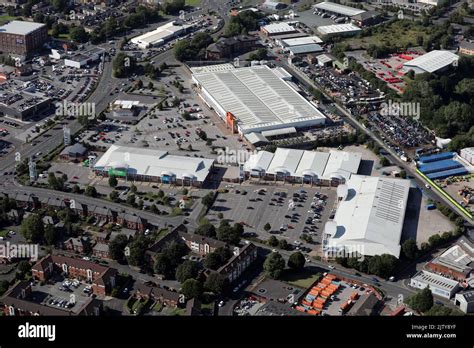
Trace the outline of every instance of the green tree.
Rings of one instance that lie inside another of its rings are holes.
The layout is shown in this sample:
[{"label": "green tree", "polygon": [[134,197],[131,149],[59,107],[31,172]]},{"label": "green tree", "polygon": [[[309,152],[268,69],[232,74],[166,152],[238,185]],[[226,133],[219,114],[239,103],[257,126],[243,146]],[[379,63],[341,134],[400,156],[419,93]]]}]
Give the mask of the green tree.
[{"label": "green tree", "polygon": [[274,247],[278,246],[278,239],[276,237],[272,235],[272,237],[271,235],[267,241],[267,244],[270,246]]},{"label": "green tree", "polygon": [[26,239],[35,243],[38,243],[42,241],[44,236],[44,226],[42,221],[40,215],[36,214],[32,214],[25,218],[24,218],[21,224],[20,230],[23,235]]},{"label": "green tree", "polygon": [[304,255],[300,252],[296,252],[292,254],[291,254],[288,260],[288,267],[295,270],[300,270],[304,268],[305,263],[305,259]]},{"label": "green tree", "polygon": [[97,197],[97,191],[94,186],[88,186],[90,185],[86,186],[84,194],[87,196],[93,197]]},{"label": "green tree", "polygon": [[129,56],[122,52],[119,52],[113,62],[113,73],[114,77],[120,78],[129,77],[134,71],[136,67],[136,65],[135,58]]},{"label": "green tree", "polygon": [[271,230],[271,226],[270,223],[267,222],[264,226],[265,227],[263,227],[266,232],[269,232]]},{"label": "green tree", "polygon": [[229,284],[228,278],[220,274],[213,272],[211,273],[210,273],[206,280],[204,284],[204,288],[208,291],[210,291],[217,295],[221,294],[228,288]]},{"label": "green tree", "polygon": [[422,290],[408,299],[407,304],[413,309],[419,312],[425,312],[432,308],[433,304],[433,296],[431,291],[428,286]]},{"label": "green tree", "polygon": [[194,279],[187,279],[182,285],[181,292],[185,297],[187,299],[198,298],[201,296],[203,289],[202,283]]},{"label": "green tree", "polygon": [[44,235],[45,241],[47,245],[55,245],[58,240],[58,236],[59,238],[57,231],[53,225],[49,224],[47,226],[46,224]]},{"label": "green tree", "polygon": [[200,225],[195,231],[196,234],[201,235],[212,238],[216,237],[216,231],[215,226],[208,222],[205,223]]},{"label": "green tree", "polygon": [[376,255],[370,258],[368,264],[368,270],[370,274],[374,274],[383,278],[388,278],[393,275],[393,273],[397,265],[398,260],[395,256],[388,254],[383,254],[381,255]]},{"label": "green tree", "polygon": [[148,247],[148,240],[145,236],[141,235],[140,235],[132,241],[129,245],[130,250],[130,254],[128,257],[128,262],[133,266],[137,266],[142,267],[145,263],[145,256],[144,249],[145,251]]},{"label": "green tree", "polygon": [[415,240],[413,239],[409,239],[402,243],[402,252],[405,257],[410,260],[414,260],[418,252],[418,248]]},{"label": "green tree", "polygon": [[84,43],[88,41],[89,40],[89,36],[87,32],[85,31],[84,27],[80,26],[82,27],[75,27],[71,28],[70,32],[70,36],[72,40],[78,43]]},{"label": "green tree", "polygon": [[199,270],[199,264],[196,262],[188,260],[187,260],[177,267],[176,272],[176,278],[180,283],[184,283],[186,280],[190,279],[194,279],[197,277]]},{"label": "green tree", "polygon": [[126,203],[132,206],[135,206],[136,204],[136,196],[133,194],[129,194],[126,199]]},{"label": "green tree", "polygon": [[32,266],[31,265],[28,261],[20,261],[18,264],[17,268],[21,275],[23,275],[23,276],[27,274],[31,271]]},{"label": "green tree", "polygon": [[110,200],[114,201],[112,202],[117,202],[119,199],[119,193],[115,190],[113,190],[109,195]]},{"label": "green tree", "polygon": [[266,275],[274,279],[278,279],[281,275],[285,267],[285,262],[283,258],[279,253],[275,252],[268,255],[264,263],[263,267]]},{"label": "green tree", "polygon": [[128,243],[128,239],[125,234],[120,234],[112,240],[109,244],[109,253],[111,258],[117,261],[122,262],[125,260],[125,247],[126,247]]},{"label": "green tree", "polygon": [[175,269],[173,265],[173,262],[171,258],[168,254],[164,253],[159,253],[156,257],[154,265],[154,269],[155,273],[163,275],[166,278],[172,278],[174,274]]},{"label": "green tree", "polygon": [[114,176],[110,176],[108,180],[108,182],[109,186],[114,188],[118,185],[118,181],[116,177]]}]

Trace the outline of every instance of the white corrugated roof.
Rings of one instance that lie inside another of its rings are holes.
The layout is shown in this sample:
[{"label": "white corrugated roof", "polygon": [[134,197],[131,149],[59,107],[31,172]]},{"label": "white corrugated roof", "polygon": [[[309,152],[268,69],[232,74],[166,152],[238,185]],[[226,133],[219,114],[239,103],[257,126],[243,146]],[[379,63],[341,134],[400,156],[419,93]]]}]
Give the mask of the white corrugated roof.
[{"label": "white corrugated roof", "polygon": [[424,283],[433,287],[444,289],[450,291],[459,286],[459,282],[455,280],[447,278],[437,274],[423,270],[411,278],[414,280]]},{"label": "white corrugated roof", "polygon": [[282,40],[282,42],[285,47],[289,47],[302,45],[311,44],[313,43],[318,44],[323,42],[319,37],[315,36],[308,36],[310,37],[305,37],[289,39]]},{"label": "white corrugated roof", "polygon": [[[288,175],[299,177],[306,175],[312,175],[317,177],[317,179],[324,179],[329,180],[333,177],[333,173],[341,173],[341,177],[347,181],[352,174],[357,173],[361,157],[360,153],[350,153],[339,151],[330,151],[329,153],[294,149],[278,148],[274,154],[266,151],[260,151],[256,154],[252,155],[244,165],[245,171],[251,171],[257,167],[269,174],[275,174],[278,172],[284,172]],[[329,171],[328,175],[325,174]]]},{"label": "white corrugated roof", "polygon": [[330,2],[325,1],[314,5],[314,8],[327,11],[345,16],[353,16],[366,12],[365,10],[358,9],[351,7],[338,4]]},{"label": "white corrugated roof", "polygon": [[307,44],[303,45],[295,46],[290,47],[289,49],[292,54],[303,54],[308,53],[319,52],[323,51],[323,49],[320,45],[316,44],[312,43],[314,44]]},{"label": "white corrugated roof", "polygon": [[264,26],[262,29],[266,31],[270,34],[280,34],[295,31],[295,28],[285,22],[277,22],[279,23],[274,23]]},{"label": "white corrugated roof", "polygon": [[304,150],[291,149],[281,148],[277,148],[273,158],[266,172],[270,174],[282,173],[286,173],[286,175],[295,176],[296,171],[301,158],[303,156]]},{"label": "white corrugated roof", "polygon": [[326,248],[331,249],[344,249],[348,251],[358,250],[361,254],[371,256],[385,254],[389,254],[399,257],[400,251],[400,242],[410,185],[409,180],[353,175],[346,183],[348,187],[348,196],[339,203],[334,219],[337,225],[337,231],[335,235],[328,238]]},{"label": "white corrugated roof", "polygon": [[244,166],[244,170],[249,172],[255,170],[262,171],[266,171],[270,164],[273,158],[274,154],[270,152],[264,151],[260,151],[250,156],[248,160],[245,162]]},{"label": "white corrugated roof", "polygon": [[415,67],[423,70],[423,71],[432,73],[440,69],[452,64],[459,59],[459,56],[449,51],[441,50],[434,50],[410,61],[404,63],[404,67],[408,68]]},{"label": "white corrugated roof", "polygon": [[286,82],[279,77],[274,71],[267,66],[256,66],[229,70],[221,72],[194,74],[194,78],[222,109],[233,114],[239,122],[239,126],[243,133],[251,132],[252,129],[273,128],[279,125],[287,127],[296,122],[314,121],[318,123],[324,122],[325,116],[312,104],[302,96]]},{"label": "white corrugated roof", "polygon": [[357,173],[360,164],[361,158],[361,153],[355,153],[342,151],[330,150],[330,156],[325,168],[323,175],[326,178],[330,178],[336,175],[341,175],[346,181],[350,178],[353,173]]},{"label": "white corrugated roof", "polygon": [[208,174],[214,162],[212,159],[208,159],[170,155],[165,151],[112,145],[97,162],[94,166],[95,169],[102,170],[106,170],[114,168],[121,168],[126,167],[129,174],[144,175],[158,177],[162,176],[164,173],[173,174],[179,179],[185,176],[193,175],[199,181],[204,181]]},{"label": "white corrugated roof", "polygon": [[353,24],[333,24],[335,25],[320,26],[317,28],[318,32],[319,32],[324,35],[328,34],[332,34],[350,32],[361,31],[361,28],[358,27]]},{"label": "white corrugated roof", "polygon": [[131,42],[135,44],[143,44],[152,45],[157,43],[161,41],[167,40],[168,38],[172,37],[178,32],[184,29],[191,27],[192,26],[188,24],[178,25],[174,25],[174,20],[161,26],[154,30],[141,35],[131,39]]},{"label": "white corrugated roof", "polygon": [[234,65],[229,63],[225,63],[223,64],[218,64],[203,66],[194,67],[190,68],[191,72],[194,74],[204,73],[208,73],[221,72],[235,69]]},{"label": "white corrugated roof", "polygon": [[0,26],[0,32],[4,32],[12,34],[23,35],[27,35],[27,34],[36,30],[46,25],[42,23],[41,23],[22,21],[14,20],[2,26]]}]

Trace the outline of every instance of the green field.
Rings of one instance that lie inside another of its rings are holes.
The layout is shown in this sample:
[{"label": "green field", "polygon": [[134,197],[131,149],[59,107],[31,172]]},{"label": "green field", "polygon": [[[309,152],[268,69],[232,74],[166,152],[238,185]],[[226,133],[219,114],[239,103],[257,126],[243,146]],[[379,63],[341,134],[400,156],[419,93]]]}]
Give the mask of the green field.
[{"label": "green field", "polygon": [[201,5],[201,0],[185,0],[185,5],[187,6],[191,6],[195,7]]},{"label": "green field", "polygon": [[0,237],[7,237],[8,233],[8,230],[0,230]]},{"label": "green field", "polygon": [[344,40],[344,42],[350,45],[354,49],[366,49],[369,45],[374,44],[378,46],[385,45],[398,47],[419,46],[417,41],[418,37],[422,37],[423,41],[427,40],[432,33],[439,29],[431,27],[423,27],[422,25],[409,21],[405,20],[403,21],[397,21],[384,25],[382,25],[372,29],[372,33],[370,36],[362,37],[356,37]]},{"label": "green field", "polygon": [[19,17],[14,16],[10,16],[7,14],[3,14],[5,15],[0,15],[0,25],[2,25],[10,21],[17,19]]},{"label": "green field", "polygon": [[321,273],[317,272],[310,271],[305,269],[299,272],[291,270],[287,270],[282,274],[281,280],[290,284],[304,289],[309,288],[313,284],[321,277]]}]

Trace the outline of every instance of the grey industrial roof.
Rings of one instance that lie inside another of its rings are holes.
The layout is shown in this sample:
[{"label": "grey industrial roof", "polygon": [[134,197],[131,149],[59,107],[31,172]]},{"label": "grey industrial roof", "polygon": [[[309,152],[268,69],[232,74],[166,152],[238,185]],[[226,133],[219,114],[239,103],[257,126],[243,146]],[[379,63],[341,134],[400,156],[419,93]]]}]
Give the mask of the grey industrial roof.
[{"label": "grey industrial roof", "polygon": [[347,16],[352,16],[365,12],[365,10],[358,9],[351,7],[338,4],[331,2],[324,1],[313,6],[316,8],[322,10],[340,14],[340,15]]},{"label": "grey industrial roof", "polygon": [[418,281],[419,281],[431,286],[448,290],[452,290],[459,285],[458,281],[454,280],[438,275],[434,273],[425,271],[423,270],[415,275],[412,279]]},{"label": "grey industrial roof", "polygon": [[287,39],[282,40],[283,45],[287,47],[303,45],[314,43],[318,44],[323,42],[319,37],[315,36],[311,36],[307,37],[302,37]]},{"label": "grey industrial roof", "polygon": [[404,67],[414,67],[430,73],[434,72],[447,66],[458,60],[459,56],[449,51],[441,50],[434,50],[410,61],[404,62]]},{"label": "grey industrial roof", "polygon": [[474,303],[474,290],[471,290],[469,291],[457,294],[457,296],[463,296],[466,301],[466,302],[470,303]]},{"label": "grey industrial roof", "polygon": [[304,44],[306,45],[293,46],[289,48],[290,52],[294,54],[303,54],[308,53],[319,52],[323,51],[323,49],[320,45],[316,44]]},{"label": "grey industrial roof", "polygon": [[280,34],[285,33],[292,32],[296,31],[294,27],[290,26],[288,23],[284,22],[277,22],[279,23],[274,23],[267,25],[262,28],[270,34]]},{"label": "grey industrial roof", "polygon": [[42,23],[41,23],[22,21],[14,20],[0,27],[0,32],[4,32],[12,34],[22,35],[26,35],[46,25]]},{"label": "grey industrial roof", "polygon": [[349,23],[350,24],[337,24],[324,26],[320,26],[317,28],[318,32],[319,32],[324,35],[331,34],[343,33],[350,32],[361,31],[361,29],[353,24]]},{"label": "grey industrial roof", "polygon": [[255,66],[253,67],[241,68],[219,72],[194,74],[194,77],[222,109],[233,114],[239,122],[239,126],[242,131],[250,131],[257,128],[275,126],[282,124],[290,126],[294,122],[299,122],[315,120],[324,120],[325,116],[318,109],[284,81],[276,75],[274,71],[267,66]]}]

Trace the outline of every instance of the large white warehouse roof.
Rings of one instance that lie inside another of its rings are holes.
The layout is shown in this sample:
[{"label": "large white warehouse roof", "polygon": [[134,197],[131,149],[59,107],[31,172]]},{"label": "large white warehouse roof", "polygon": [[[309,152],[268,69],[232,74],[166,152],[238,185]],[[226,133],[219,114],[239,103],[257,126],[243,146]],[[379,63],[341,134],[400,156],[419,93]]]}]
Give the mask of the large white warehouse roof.
[{"label": "large white warehouse roof", "polygon": [[337,232],[332,236],[328,237],[325,250],[330,251],[344,250],[350,253],[356,251],[361,254],[369,256],[385,254],[389,254],[399,257],[400,251],[400,243],[410,185],[410,181],[408,180],[353,175],[346,183],[348,190],[347,196],[341,200],[337,209],[334,220],[337,225]]},{"label": "large white warehouse roof", "polygon": [[195,73],[192,78],[202,87],[203,93],[209,100],[215,109],[224,117],[227,112],[232,113],[237,120],[241,133],[259,132],[264,130],[295,126],[299,124],[309,125],[324,124],[325,116],[312,104],[301,95],[274,71],[267,66],[250,67],[205,73]]},{"label": "large white warehouse roof", "polygon": [[279,22],[277,23],[273,23],[262,27],[262,29],[271,35],[276,34],[280,34],[292,32],[296,31],[294,27],[285,22]]},{"label": "large white warehouse roof", "polygon": [[177,25],[173,22],[168,23],[163,25],[154,30],[141,35],[137,37],[131,39],[130,41],[135,44],[142,48],[161,44],[167,40],[173,37],[179,35],[183,31],[191,27],[189,24]]},{"label": "large white warehouse roof", "polygon": [[337,24],[324,26],[320,26],[317,28],[318,32],[322,34],[323,35],[336,34],[340,34],[356,32],[361,31],[361,28],[358,27],[353,24],[349,23],[350,24]]},{"label": "large white warehouse roof", "polygon": [[414,59],[405,63],[404,64],[405,69],[409,69],[413,68],[419,71],[415,71],[415,73],[429,72],[430,73],[434,72],[452,64],[459,59],[459,56],[449,51],[441,50],[434,50]]},{"label": "large white warehouse roof", "polygon": [[339,14],[345,16],[349,16],[349,17],[366,12],[365,10],[358,9],[351,7],[338,4],[330,2],[325,1],[314,5],[314,8],[330,12]]},{"label": "large white warehouse roof", "polygon": [[129,174],[156,177],[160,177],[164,175],[173,176],[180,179],[183,178],[193,179],[202,182],[206,179],[215,160],[199,158],[169,155],[166,151],[112,145],[97,162],[94,166],[94,170],[126,169]]},{"label": "large white warehouse roof", "polygon": [[288,176],[301,177],[308,175],[320,179],[330,180],[333,178],[348,180],[352,174],[357,173],[361,159],[361,153],[352,153],[332,150],[328,153],[323,152],[307,151],[295,149],[277,148],[274,154],[266,151],[261,151],[251,156],[244,165],[244,170],[249,172],[256,171],[263,172],[274,175],[278,173],[283,173]]}]

